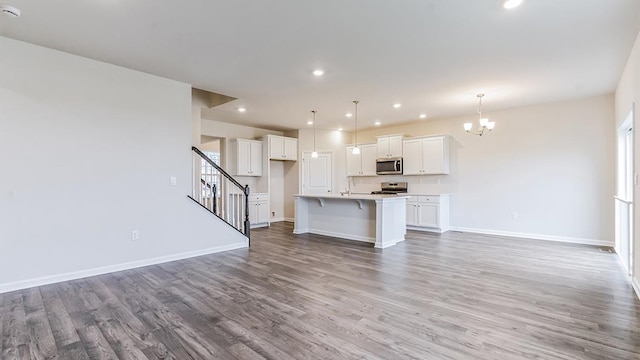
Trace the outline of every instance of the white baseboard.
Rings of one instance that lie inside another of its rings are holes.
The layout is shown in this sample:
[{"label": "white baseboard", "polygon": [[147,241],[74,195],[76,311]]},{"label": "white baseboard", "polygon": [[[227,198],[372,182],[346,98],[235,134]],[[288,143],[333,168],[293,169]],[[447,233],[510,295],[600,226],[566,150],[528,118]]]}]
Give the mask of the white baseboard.
[{"label": "white baseboard", "polygon": [[577,238],[560,236],[526,233],[504,231],[484,229],[482,229],[450,226],[450,230],[457,231],[492,235],[514,237],[531,239],[552,241],[572,243],[602,246],[614,246],[614,242],[612,241],[592,239]]},{"label": "white baseboard", "polygon": [[295,218],[279,217],[277,218],[272,218],[270,222],[272,223],[277,222],[291,222],[291,223],[295,222],[294,219]]},{"label": "white baseboard", "polygon": [[632,277],[632,286],[639,300],[640,298],[640,282],[636,276]]},{"label": "white baseboard", "polygon": [[449,230],[449,229],[432,228],[428,227],[422,227],[410,225],[407,225],[407,230],[421,231],[424,232],[443,233]]},{"label": "white baseboard", "polygon": [[233,244],[225,245],[194,251],[187,252],[154,258],[125,263],[84,270],[54,275],[2,284],[0,284],[0,293],[2,293],[45,285],[84,278],[99,275],[136,268],[153,265],[205,255],[247,247],[249,242],[245,241],[241,244]]},{"label": "white baseboard", "polygon": [[375,243],[375,238],[350,234],[346,234],[322,230],[310,229],[297,229],[299,230],[294,230],[294,234],[312,233],[315,234],[327,236],[340,238],[344,239],[357,241],[371,243]]}]

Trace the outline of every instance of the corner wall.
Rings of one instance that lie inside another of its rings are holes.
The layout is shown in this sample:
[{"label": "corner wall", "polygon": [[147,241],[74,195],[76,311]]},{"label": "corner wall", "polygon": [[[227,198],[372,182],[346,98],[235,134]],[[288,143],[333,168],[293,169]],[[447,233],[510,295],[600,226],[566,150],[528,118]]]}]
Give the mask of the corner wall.
[{"label": "corner wall", "polygon": [[[186,198],[191,192],[191,143],[194,138],[191,91],[190,85],[6,38],[0,37],[0,149],[0,162],[3,174],[0,192],[0,292],[234,248],[246,246],[245,238]],[[139,230],[140,239],[132,242],[130,233]],[[178,186],[170,186],[170,177],[176,177]]]}]

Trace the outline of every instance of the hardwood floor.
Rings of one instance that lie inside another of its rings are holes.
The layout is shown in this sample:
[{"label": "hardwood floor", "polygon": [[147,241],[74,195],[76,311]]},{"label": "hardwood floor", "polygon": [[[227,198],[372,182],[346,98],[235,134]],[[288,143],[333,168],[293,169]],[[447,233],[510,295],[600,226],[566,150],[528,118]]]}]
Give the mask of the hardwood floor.
[{"label": "hardwood floor", "polygon": [[1,359],[388,359],[640,359],[640,305],[614,256],[607,248],[450,232],[441,235],[409,231],[406,242],[381,251],[366,244],[307,234],[293,236],[291,223],[275,223],[271,228],[252,230],[252,247],[159,265],[8,293],[0,295]]}]

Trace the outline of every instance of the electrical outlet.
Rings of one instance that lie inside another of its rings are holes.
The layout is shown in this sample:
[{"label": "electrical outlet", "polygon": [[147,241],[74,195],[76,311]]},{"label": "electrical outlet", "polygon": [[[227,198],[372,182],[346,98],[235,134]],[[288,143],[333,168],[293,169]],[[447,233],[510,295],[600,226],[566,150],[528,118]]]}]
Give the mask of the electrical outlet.
[{"label": "electrical outlet", "polygon": [[512,220],[517,220],[518,218],[518,213],[514,211],[513,213],[512,211]]},{"label": "electrical outlet", "polygon": [[131,240],[134,241],[139,240],[140,236],[139,231],[137,230],[133,230],[131,233]]},{"label": "electrical outlet", "polygon": [[272,217],[275,217],[275,211],[272,212]]}]

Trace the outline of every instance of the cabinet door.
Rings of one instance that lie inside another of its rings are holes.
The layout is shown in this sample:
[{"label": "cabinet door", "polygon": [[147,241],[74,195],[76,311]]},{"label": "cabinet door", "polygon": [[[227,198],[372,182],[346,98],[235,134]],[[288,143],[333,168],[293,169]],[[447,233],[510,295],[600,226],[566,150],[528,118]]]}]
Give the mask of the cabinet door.
[{"label": "cabinet door", "polygon": [[249,220],[251,224],[255,224],[259,223],[258,218],[259,209],[258,202],[249,202]]},{"label": "cabinet door", "polygon": [[269,202],[267,201],[259,201],[257,205],[257,223],[265,223],[269,221]]},{"label": "cabinet door", "polygon": [[388,138],[389,157],[402,157],[403,155],[403,151],[402,136],[392,136]]},{"label": "cabinet door", "polygon": [[352,152],[355,146],[350,146],[346,148],[347,176],[361,176],[362,170],[361,162],[362,156],[362,148],[361,150],[361,154],[353,154]]},{"label": "cabinet door", "polygon": [[269,138],[269,158],[271,159],[282,160],[284,155],[283,153],[284,145],[284,137],[272,136],[270,137]]},{"label": "cabinet door", "polygon": [[379,137],[381,138],[377,138],[377,158],[385,158],[389,157],[389,137]]},{"label": "cabinet door", "polygon": [[248,176],[253,175],[250,173],[251,169],[251,143],[250,141],[238,139],[237,142],[237,159],[234,160],[237,162],[237,171],[236,175],[244,176]]},{"label": "cabinet door", "polygon": [[403,140],[403,151],[404,155],[403,160],[403,175],[422,175],[422,167],[423,163],[422,158],[422,139],[416,139],[414,140]]},{"label": "cabinet door", "polygon": [[250,144],[250,175],[255,176],[262,176],[262,143],[257,141],[252,141]]},{"label": "cabinet door", "polygon": [[423,164],[422,169],[424,174],[441,174],[445,173],[444,166],[444,138],[440,137],[435,138],[423,139],[422,144]]},{"label": "cabinet door", "polygon": [[366,176],[376,176],[376,164],[377,148],[376,144],[366,144],[364,145],[360,145],[361,151],[361,175]]},{"label": "cabinet door", "polygon": [[418,208],[418,225],[428,227],[439,227],[439,205],[436,203],[419,203]]},{"label": "cabinet door", "polygon": [[418,213],[418,207],[417,203],[411,203],[407,202],[406,205],[406,224],[408,225],[417,226],[418,224],[417,211]]},{"label": "cabinet door", "polygon": [[284,160],[288,160],[295,161],[297,160],[297,139],[293,138],[284,138],[283,141],[284,145],[283,146],[283,156]]}]

